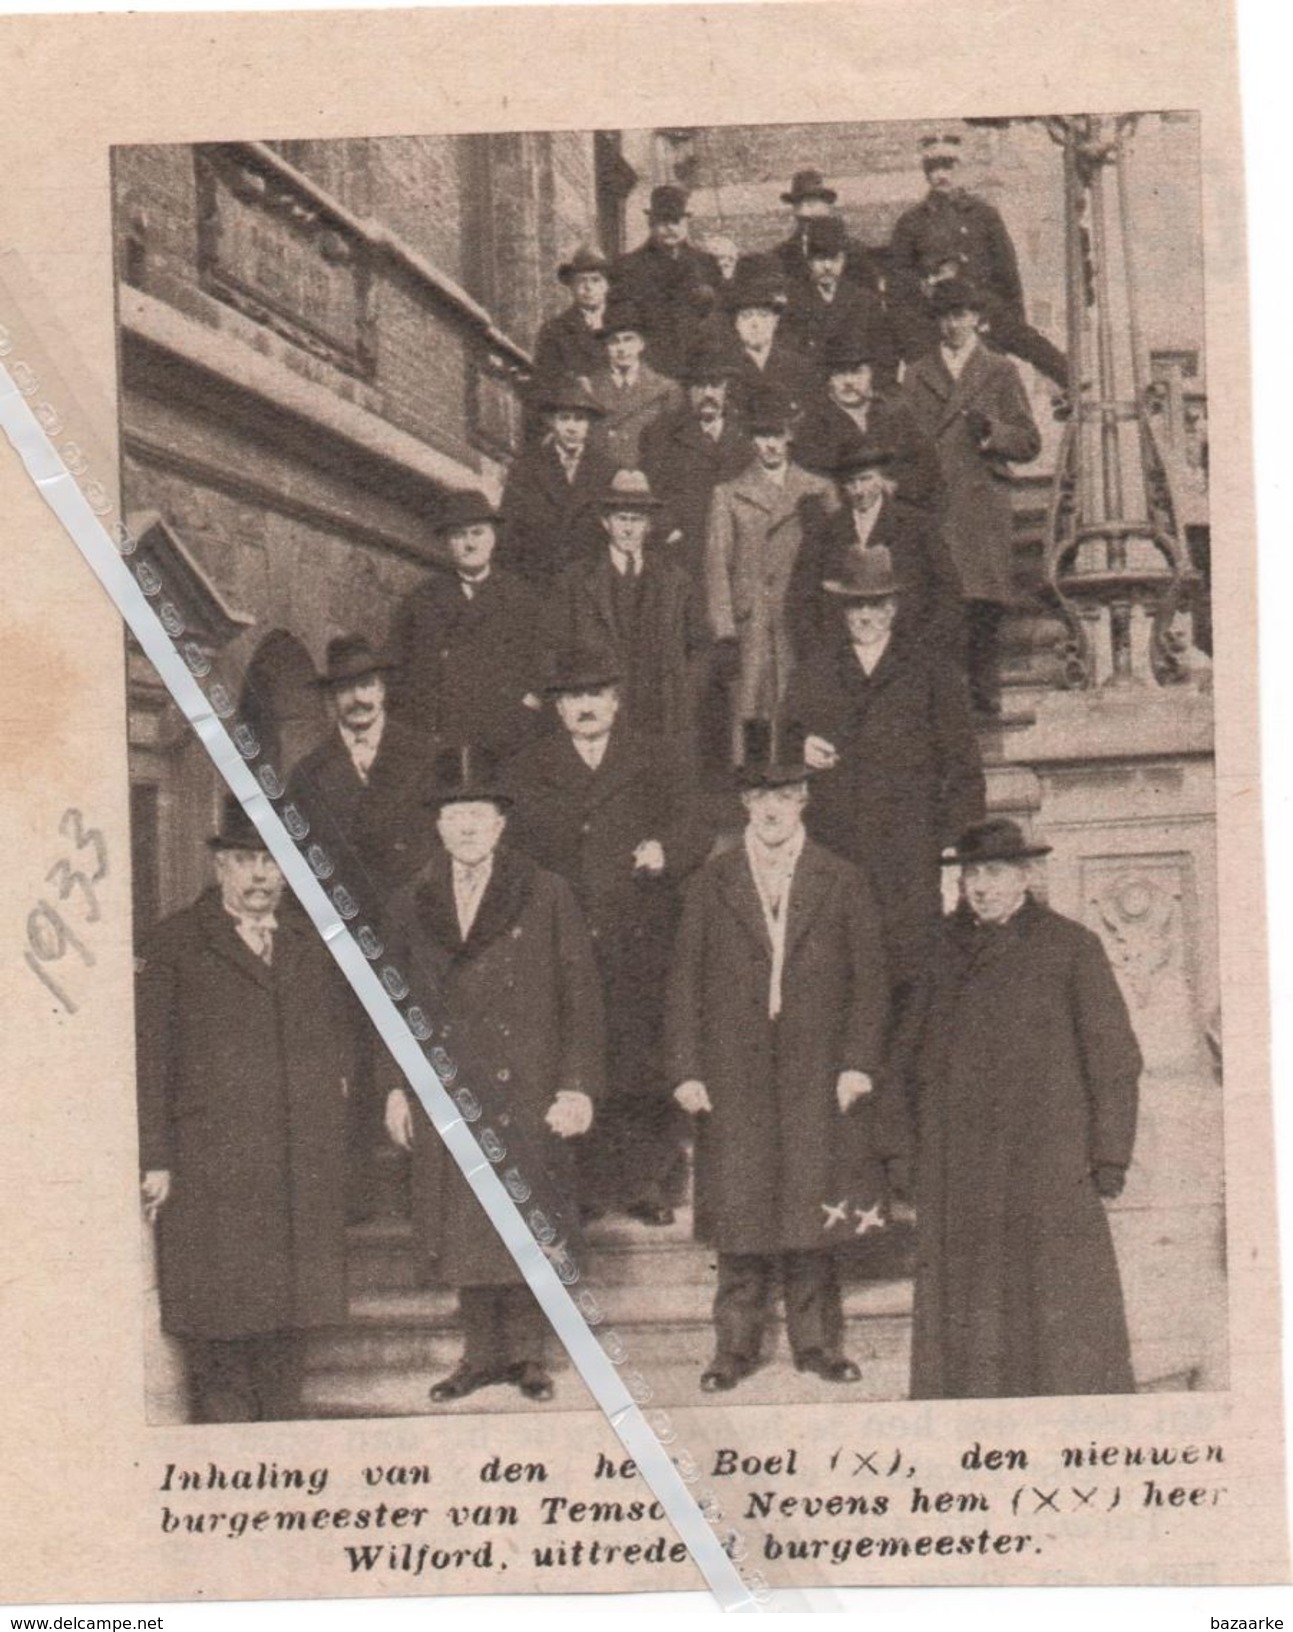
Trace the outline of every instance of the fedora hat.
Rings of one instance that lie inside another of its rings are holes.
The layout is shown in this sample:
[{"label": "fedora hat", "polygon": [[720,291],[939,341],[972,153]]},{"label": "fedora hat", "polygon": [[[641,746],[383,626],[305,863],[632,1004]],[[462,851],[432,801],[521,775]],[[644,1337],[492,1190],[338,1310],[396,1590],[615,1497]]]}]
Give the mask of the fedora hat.
[{"label": "fedora hat", "polygon": [[315,677],[313,684],[322,687],[328,687],[354,680],[363,676],[386,671],[396,667],[394,663],[377,652],[366,637],[354,635],[343,635],[331,639],[327,645],[323,672]]},{"label": "fedora hat", "polygon": [[450,531],[485,522],[497,525],[502,519],[496,507],[491,504],[484,494],[476,490],[451,490],[442,503],[435,518],[434,529],[437,534],[444,534]]},{"label": "fedora hat", "polygon": [[549,696],[595,691],[623,680],[623,666],[614,652],[605,648],[585,645],[568,649],[559,655],[554,665],[552,677],[544,689]]},{"label": "fedora hat", "polygon": [[794,406],[787,394],[774,384],[763,382],[750,392],[742,408],[742,419],[744,427],[749,434],[785,432],[791,430],[795,417]]},{"label": "fedora hat", "polygon": [[865,434],[850,426],[838,445],[831,472],[840,480],[864,470],[881,469],[893,463],[896,455],[889,446],[874,436]]},{"label": "fedora hat", "polygon": [[742,721],[742,762],[735,773],[738,786],[745,790],[780,787],[807,781],[814,773],[804,761],[804,733],[799,728],[768,720],[752,719]]},{"label": "fedora hat", "polygon": [[605,276],[609,275],[611,261],[593,246],[588,244],[581,244],[568,259],[558,266],[557,277],[561,283],[568,284],[580,273],[599,273]]},{"label": "fedora hat", "polygon": [[648,478],[641,470],[620,469],[616,471],[601,496],[600,507],[605,511],[628,510],[650,513],[659,510],[663,503],[652,494]]},{"label": "fedora hat", "polygon": [[534,401],[540,412],[552,412],[560,410],[581,412],[592,418],[605,418],[605,410],[592,393],[586,381],[579,377],[568,374],[543,381],[534,387]]},{"label": "fedora hat", "polygon": [[858,333],[842,330],[829,333],[822,348],[821,363],[826,375],[839,372],[849,372],[864,365],[873,367],[878,360],[874,343]]},{"label": "fedora hat", "polygon": [[1019,861],[1041,857],[1051,853],[1052,846],[1028,841],[1019,825],[1011,820],[999,817],[988,819],[970,826],[960,836],[953,852],[943,857],[943,865],[964,865],[992,861]]},{"label": "fedora hat", "polygon": [[650,219],[665,221],[675,221],[685,218],[688,214],[689,193],[684,187],[674,184],[660,184],[652,189],[646,213]]},{"label": "fedora hat", "polygon": [[267,844],[237,797],[228,792],[222,803],[220,824],[218,830],[208,841],[209,848],[217,850],[268,851]]},{"label": "fedora hat", "polygon": [[958,276],[936,284],[929,297],[932,310],[938,315],[959,311],[972,311],[978,313],[982,311],[982,297],[976,286],[965,278]]},{"label": "fedora hat", "polygon": [[744,272],[740,270],[723,291],[723,302],[726,309],[732,313],[751,308],[765,308],[780,314],[789,303],[784,277],[778,272],[756,264]]},{"label": "fedora hat", "polygon": [[512,798],[502,790],[496,758],[485,749],[472,745],[442,749],[437,755],[433,766],[431,787],[424,803],[437,808],[454,803],[491,802],[501,808],[512,804]]},{"label": "fedora hat", "polygon": [[602,323],[598,333],[603,340],[625,331],[631,331],[645,338],[650,331],[648,322],[640,305],[630,299],[611,297],[604,309]]},{"label": "fedora hat", "polygon": [[849,550],[842,570],[837,578],[825,580],[822,586],[827,593],[846,601],[861,601],[885,599],[900,593],[904,586],[894,573],[891,553],[886,546],[874,546],[858,550]]},{"label": "fedora hat", "polygon": [[829,204],[833,204],[837,201],[838,193],[826,184],[823,174],[819,170],[808,168],[797,171],[792,178],[789,191],[781,194],[781,202],[792,206],[809,199],[819,199]]},{"label": "fedora hat", "polygon": [[834,216],[810,220],[806,228],[804,251],[807,258],[833,257],[845,253],[847,246],[847,234],[844,222]]}]

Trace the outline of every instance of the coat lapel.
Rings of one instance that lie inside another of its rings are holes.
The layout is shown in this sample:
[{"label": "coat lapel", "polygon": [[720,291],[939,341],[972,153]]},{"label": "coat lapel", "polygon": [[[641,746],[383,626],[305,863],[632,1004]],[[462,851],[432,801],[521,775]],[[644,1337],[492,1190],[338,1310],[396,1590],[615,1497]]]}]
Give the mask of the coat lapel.
[{"label": "coat lapel", "polygon": [[762,477],[753,465],[732,484],[733,498],[769,514],[774,511],[779,492],[772,483]]},{"label": "coat lapel", "polygon": [[441,851],[426,869],[416,892],[417,914],[435,942],[455,959],[477,957],[495,940],[513,926],[528,901],[535,870],[534,865],[504,845],[495,851],[493,872],[480,901],[470,933],[464,943],[459,927],[453,889],[451,862],[447,852]]},{"label": "coat lapel", "polygon": [[785,961],[788,966],[801,939],[818,914],[830,885],[830,870],[823,865],[821,853],[810,840],[805,844],[794,874],[790,889],[786,933]]},{"label": "coat lapel", "polygon": [[771,958],[771,941],[744,844],[742,842],[716,864],[721,870],[721,890],[724,898],[733,913],[744,925],[767,955]]},{"label": "coat lapel", "polygon": [[[238,933],[233,917],[225,911],[219,889],[209,891],[204,906],[206,939],[209,949],[259,987],[270,991],[274,982],[273,970],[251,951]],[[278,958],[284,928],[280,925],[274,936],[273,957]]]}]

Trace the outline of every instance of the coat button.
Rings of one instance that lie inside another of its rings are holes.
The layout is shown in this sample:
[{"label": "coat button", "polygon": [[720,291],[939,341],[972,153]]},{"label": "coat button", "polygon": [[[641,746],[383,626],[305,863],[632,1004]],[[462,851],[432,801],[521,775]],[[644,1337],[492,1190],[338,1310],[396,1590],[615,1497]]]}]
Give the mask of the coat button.
[{"label": "coat button", "polygon": [[496,1080],[502,1083],[508,1083],[511,1079],[511,1073],[509,1068],[502,1068],[496,1074]]},{"label": "coat button", "polygon": [[584,822],[581,826],[581,833],[588,834],[591,830],[591,822]]}]

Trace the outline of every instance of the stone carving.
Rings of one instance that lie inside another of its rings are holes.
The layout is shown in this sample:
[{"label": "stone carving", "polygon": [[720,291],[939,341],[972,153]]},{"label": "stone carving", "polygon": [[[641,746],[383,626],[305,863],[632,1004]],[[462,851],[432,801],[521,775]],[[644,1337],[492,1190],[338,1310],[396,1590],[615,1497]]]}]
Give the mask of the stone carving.
[{"label": "stone carving", "polygon": [[1177,956],[1180,939],[1180,897],[1179,876],[1175,881],[1176,888],[1165,888],[1160,879],[1145,871],[1129,870],[1105,877],[1091,899],[1110,958],[1134,1006],[1144,1009],[1150,1002],[1157,979]]}]

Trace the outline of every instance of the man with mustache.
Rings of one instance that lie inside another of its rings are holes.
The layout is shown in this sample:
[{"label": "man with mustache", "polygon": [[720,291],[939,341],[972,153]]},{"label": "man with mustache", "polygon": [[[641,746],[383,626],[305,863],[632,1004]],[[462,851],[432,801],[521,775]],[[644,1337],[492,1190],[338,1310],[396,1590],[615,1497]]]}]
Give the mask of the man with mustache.
[{"label": "man with mustache", "polygon": [[561,727],[520,754],[506,770],[505,784],[514,801],[513,841],[545,868],[569,880],[590,930],[602,982],[607,1038],[607,1097],[584,1149],[580,1196],[595,1211],[612,1207],[649,1226],[671,1224],[685,1174],[682,1150],[684,1122],[665,1085],[662,1049],[664,983],[676,920],[678,886],[703,858],[707,844],[684,761],[669,740],[635,729],[625,718],[621,706],[622,665],[612,650],[582,647],[561,654],[549,689]]},{"label": "man with mustache", "polygon": [[846,275],[847,236],[842,222],[834,217],[810,220],[804,237],[808,277],[789,280],[785,330],[803,354],[816,363],[822,363],[825,346],[834,338],[847,336],[870,356],[880,383],[887,387],[896,383],[898,356],[897,342],[880,296],[872,289]]}]

